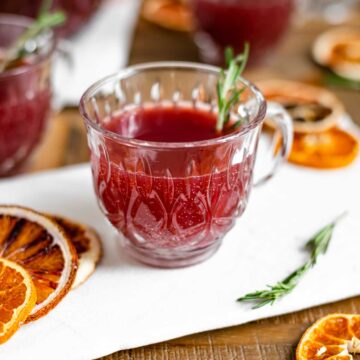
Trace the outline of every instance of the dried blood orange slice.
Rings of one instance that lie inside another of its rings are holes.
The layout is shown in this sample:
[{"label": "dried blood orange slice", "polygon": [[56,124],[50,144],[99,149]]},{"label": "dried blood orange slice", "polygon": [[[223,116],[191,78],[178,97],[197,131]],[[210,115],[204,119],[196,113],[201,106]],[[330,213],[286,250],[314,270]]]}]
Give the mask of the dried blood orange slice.
[{"label": "dried blood orange slice", "polygon": [[36,303],[36,289],[30,275],[20,266],[13,262],[4,259],[0,259],[0,344],[6,342],[17,330],[23,321],[25,321],[28,316],[33,309]]},{"label": "dried blood orange slice", "polygon": [[75,249],[61,228],[51,219],[30,209],[16,206],[0,206],[0,257],[10,260],[17,263],[29,273],[36,288],[37,298],[36,305],[26,321],[30,321],[35,320],[46,314],[57,305],[62,298],[67,294],[70,289],[75,278],[77,266],[77,254]]},{"label": "dried blood orange slice", "polygon": [[296,352],[296,359],[299,360],[350,360],[354,357],[350,354],[360,354],[360,315],[349,314],[332,314],[322,318],[313,324],[303,335],[298,345]]},{"label": "dried blood orange slice", "polygon": [[305,134],[295,133],[292,149],[288,160],[293,163],[306,166],[323,169],[340,168],[348,165],[355,159],[358,154],[359,148],[359,142],[354,136],[347,132],[337,128],[333,128],[321,133]]},{"label": "dried blood orange slice", "polygon": [[74,246],[77,252],[79,260],[79,264],[76,276],[72,288],[73,289],[85,282],[92,274],[95,270],[97,265],[101,258],[102,254],[102,247],[100,238],[94,229],[78,223],[66,218],[57,216],[53,216],[54,221],[63,228],[65,232]]}]

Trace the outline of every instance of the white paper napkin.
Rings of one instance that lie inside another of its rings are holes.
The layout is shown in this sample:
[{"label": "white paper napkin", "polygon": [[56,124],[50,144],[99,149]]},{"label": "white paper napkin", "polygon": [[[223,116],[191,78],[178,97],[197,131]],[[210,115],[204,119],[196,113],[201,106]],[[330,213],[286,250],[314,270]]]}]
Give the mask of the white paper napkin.
[{"label": "white paper napkin", "polygon": [[79,100],[84,91],[93,83],[98,80],[119,70],[127,64],[134,26],[138,15],[140,0],[107,0],[100,8],[98,12],[85,28],[77,35],[69,40],[67,48],[69,49],[72,60],[72,66],[69,68],[68,62],[58,56],[55,64],[55,72],[54,79],[56,102],[58,106],[69,105],[78,105]]},{"label": "white paper napkin", "polygon": [[[360,163],[359,158],[353,165],[345,169],[330,171],[317,171],[288,165],[269,183],[253,191],[247,211],[228,235],[217,254],[202,264],[184,269],[166,270],[147,267],[129,258],[119,247],[115,233],[98,209],[93,191],[89,166],[83,165],[46,173],[0,181],[0,203],[11,203],[29,206],[42,211],[62,214],[92,225],[99,231],[104,241],[105,250],[104,259],[93,276],[81,287],[73,291],[47,316],[31,324],[22,327],[10,341],[0,347],[0,358],[9,360],[30,359],[74,360],[96,358],[119,350],[141,346],[197,332],[240,324],[253,320],[290,312],[360,294],[360,263],[358,255],[360,251],[360,199],[359,195]],[[238,297],[256,289],[260,289],[285,277],[306,259],[307,255],[303,250],[303,245],[313,234],[345,210],[350,214],[337,226],[327,254],[291,294],[274,305],[251,311],[249,306],[235,301]]]}]

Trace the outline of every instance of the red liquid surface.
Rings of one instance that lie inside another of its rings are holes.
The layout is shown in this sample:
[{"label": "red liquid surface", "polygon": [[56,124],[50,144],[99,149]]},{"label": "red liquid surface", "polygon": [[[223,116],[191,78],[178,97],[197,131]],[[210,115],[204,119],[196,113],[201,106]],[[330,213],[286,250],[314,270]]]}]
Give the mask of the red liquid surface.
[{"label": "red liquid surface", "polygon": [[216,119],[214,115],[204,111],[195,111],[191,108],[181,107],[153,107],[146,109],[141,109],[123,114],[120,118],[115,118],[106,125],[106,129],[111,131],[128,137],[147,141],[166,142],[191,142],[211,139],[217,137],[215,130]]},{"label": "red liquid surface", "polygon": [[[205,247],[219,239],[233,226],[236,215],[240,215],[245,208],[252,180],[253,155],[244,156],[241,163],[232,165],[231,151],[239,144],[216,145],[206,148],[154,150],[141,148],[130,148],[110,140],[106,140],[99,155],[92,153],[92,164],[95,182],[95,187],[101,206],[112,223],[127,239],[137,246],[145,248],[180,248],[189,249]],[[127,113],[114,118],[105,126],[108,130],[130,137],[143,140],[167,142],[190,142],[215,138],[215,116],[203,111],[180,107],[174,108],[163,108],[159,107]],[[106,146],[107,153],[103,152]]]},{"label": "red liquid surface", "polygon": [[250,42],[250,62],[254,63],[262,61],[271,51],[279,41],[289,25],[290,17],[294,5],[292,0],[192,0],[199,30],[208,35],[212,40],[217,48],[219,60],[223,58],[224,47],[232,46],[237,53],[242,52],[245,42]]}]

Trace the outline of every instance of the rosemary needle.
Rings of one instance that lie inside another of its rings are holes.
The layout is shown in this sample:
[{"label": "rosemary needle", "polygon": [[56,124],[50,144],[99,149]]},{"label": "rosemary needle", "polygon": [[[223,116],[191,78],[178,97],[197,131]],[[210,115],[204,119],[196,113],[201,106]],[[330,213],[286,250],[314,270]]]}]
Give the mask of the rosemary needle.
[{"label": "rosemary needle", "polygon": [[226,48],[225,54],[227,70],[221,69],[219,79],[217,85],[218,109],[218,117],[216,125],[216,133],[222,133],[224,126],[230,119],[230,113],[232,106],[238,102],[241,94],[245,89],[245,87],[239,89],[237,86],[239,78],[246,66],[249,55],[249,44],[245,42],[244,51],[235,57],[232,48]]},{"label": "rosemary needle", "polygon": [[281,298],[289,294],[297,286],[301,279],[312,267],[316,265],[319,256],[325,254],[327,250],[332,237],[333,231],[338,222],[347,214],[345,213],[323,228],[318,232],[306,243],[306,247],[311,251],[309,259],[301,266],[284,279],[274,285],[268,285],[267,289],[256,291],[246,295],[236,300],[240,302],[254,302],[253,310],[270,304],[271,305]]},{"label": "rosemary needle", "polygon": [[37,37],[43,30],[58,26],[64,23],[66,19],[65,15],[62,11],[50,12],[49,10],[51,2],[49,1],[44,1],[42,8],[39,15],[26,31],[18,37],[14,43],[5,51],[1,60],[0,61],[0,73],[4,71],[10,63],[20,58],[26,54],[25,48],[28,41],[33,38]]}]

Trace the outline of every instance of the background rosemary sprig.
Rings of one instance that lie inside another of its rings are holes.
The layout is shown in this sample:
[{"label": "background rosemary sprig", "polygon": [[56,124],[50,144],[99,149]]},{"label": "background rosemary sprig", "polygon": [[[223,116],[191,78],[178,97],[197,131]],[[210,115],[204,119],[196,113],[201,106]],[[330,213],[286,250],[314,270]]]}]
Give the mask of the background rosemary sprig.
[{"label": "background rosemary sprig", "polygon": [[311,251],[309,259],[300,267],[293,272],[287,277],[274,285],[268,285],[268,289],[261,290],[250,293],[238,299],[239,302],[254,302],[253,310],[267,305],[271,305],[281,298],[288,294],[297,286],[301,279],[312,267],[316,265],[319,256],[325,254],[327,250],[332,237],[333,231],[338,222],[346,215],[344,213],[331,223],[324,227],[318,232],[306,243],[306,247]]},{"label": "background rosemary sprig", "polygon": [[50,12],[51,1],[47,0],[43,2],[41,10],[38,16],[27,30],[17,38],[15,42],[7,49],[5,50],[1,59],[0,60],[0,73],[4,71],[8,66],[12,62],[21,58],[27,54],[26,50],[26,46],[27,42],[37,36],[46,29],[52,28],[60,25],[64,23],[66,19],[65,14],[61,11]]},{"label": "background rosemary sprig", "polygon": [[225,54],[227,70],[222,69],[219,78],[217,85],[218,109],[218,118],[216,126],[216,132],[221,133],[224,127],[230,119],[230,111],[233,105],[238,102],[241,94],[245,89],[244,87],[239,89],[237,86],[239,77],[245,69],[249,55],[249,44],[245,42],[244,52],[235,57],[232,48],[226,48]]},{"label": "background rosemary sprig", "polygon": [[352,90],[360,90],[360,81],[353,80],[344,78],[332,72],[328,72],[325,76],[324,81],[326,85],[340,87]]}]

